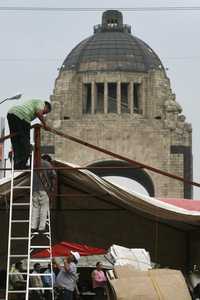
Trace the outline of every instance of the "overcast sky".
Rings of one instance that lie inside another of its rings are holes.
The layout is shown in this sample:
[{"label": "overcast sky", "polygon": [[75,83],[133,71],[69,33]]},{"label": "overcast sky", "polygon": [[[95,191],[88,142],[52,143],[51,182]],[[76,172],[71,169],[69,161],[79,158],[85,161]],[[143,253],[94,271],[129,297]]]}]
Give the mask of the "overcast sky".
[{"label": "overcast sky", "polygon": [[[93,34],[93,25],[101,23],[102,11],[92,12],[46,12],[0,11],[0,65],[1,99],[19,93],[23,93],[23,99],[38,98],[47,99],[52,92],[59,68],[66,57],[73,47],[83,39]],[[123,12],[124,23],[132,25],[132,33],[146,42],[158,54],[166,68],[173,90],[176,94],[177,100],[182,106],[188,122],[193,124],[193,132],[194,176],[194,180],[200,182],[199,157],[200,150],[199,121],[199,101],[200,41],[199,37],[200,29],[200,11],[144,12],[127,12]],[[200,6],[200,0],[170,0],[166,1],[154,0],[139,1],[129,0],[103,0],[99,1],[93,0],[75,0],[70,2],[72,7],[102,7],[107,8],[153,6]],[[70,7],[69,1],[63,0],[52,1],[48,0],[4,1],[0,0],[0,7],[5,6]],[[4,115],[13,102],[0,106],[0,115]],[[200,188],[195,188],[195,198],[200,199]]]}]

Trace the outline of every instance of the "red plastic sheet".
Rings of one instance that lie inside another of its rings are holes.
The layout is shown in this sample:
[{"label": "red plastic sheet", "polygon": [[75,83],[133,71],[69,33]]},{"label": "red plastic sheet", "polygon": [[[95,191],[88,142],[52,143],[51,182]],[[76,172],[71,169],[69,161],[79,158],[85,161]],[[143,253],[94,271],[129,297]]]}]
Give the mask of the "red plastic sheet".
[{"label": "red plastic sheet", "polygon": [[[101,248],[97,248],[91,247],[87,245],[74,243],[64,242],[62,242],[53,246],[52,247],[52,256],[55,257],[63,256],[67,256],[69,255],[71,251],[77,251],[82,256],[96,255],[105,254],[106,252],[106,250]],[[32,255],[32,257],[37,258],[42,258],[49,257],[49,253],[48,250],[42,250]]]},{"label": "red plastic sheet", "polygon": [[169,204],[175,205],[175,206],[186,209],[192,211],[200,211],[200,200],[183,199],[169,198],[161,198],[163,199],[158,199]]}]

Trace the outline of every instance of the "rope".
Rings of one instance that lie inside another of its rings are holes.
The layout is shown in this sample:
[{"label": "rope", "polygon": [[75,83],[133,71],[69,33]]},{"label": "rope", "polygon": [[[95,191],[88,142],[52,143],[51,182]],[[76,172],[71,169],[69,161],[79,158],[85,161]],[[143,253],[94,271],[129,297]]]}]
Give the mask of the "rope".
[{"label": "rope", "polygon": [[[94,145],[77,138],[67,134],[65,134],[62,132],[49,127],[48,126],[45,130],[52,133],[56,135],[72,141],[83,145],[94,150],[98,151],[116,158],[127,162],[135,168],[136,166],[145,169],[149,170],[155,173],[160,174],[167,177],[172,178],[185,183],[198,187],[200,187],[200,183],[193,181],[188,180],[182,177],[169,173],[153,167],[134,160],[130,159],[126,157],[105,149]],[[14,133],[0,138],[0,143],[9,138],[18,134],[19,133]],[[34,128],[39,125],[37,124],[30,127]],[[41,128],[45,128],[44,127],[40,125]]]},{"label": "rope", "polygon": [[100,147],[94,145],[77,138],[56,130],[49,127],[46,130],[56,135],[60,136],[64,138],[83,145],[87,147],[98,151],[116,158],[127,162],[135,167],[136,165],[139,167],[152,171],[152,172],[160,174],[164,176],[172,178],[191,185],[195,186],[200,187],[200,183],[188,180],[179,176],[169,173],[153,167],[128,158],[110,151]]}]

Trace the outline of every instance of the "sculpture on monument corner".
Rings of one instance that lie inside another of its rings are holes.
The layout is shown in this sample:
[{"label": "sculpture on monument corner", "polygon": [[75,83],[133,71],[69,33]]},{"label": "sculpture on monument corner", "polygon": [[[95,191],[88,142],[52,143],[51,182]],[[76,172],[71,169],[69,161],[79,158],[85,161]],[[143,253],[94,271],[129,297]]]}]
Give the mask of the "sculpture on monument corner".
[{"label": "sculpture on monument corner", "polygon": [[175,129],[177,124],[178,118],[179,117],[178,115],[182,112],[182,108],[180,104],[176,101],[176,97],[174,93],[173,93],[168,100],[166,100],[164,104],[165,120],[165,126],[170,129]]}]

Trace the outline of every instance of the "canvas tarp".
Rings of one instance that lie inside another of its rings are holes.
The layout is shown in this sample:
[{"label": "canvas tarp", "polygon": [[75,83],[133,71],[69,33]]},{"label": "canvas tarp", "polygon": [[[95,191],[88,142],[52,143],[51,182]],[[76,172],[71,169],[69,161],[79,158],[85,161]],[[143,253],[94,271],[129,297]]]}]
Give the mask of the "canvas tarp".
[{"label": "canvas tarp", "polygon": [[[67,188],[66,180],[73,181],[77,188],[81,186],[90,194],[97,198],[113,205],[116,205],[131,211],[131,210],[146,214],[154,219],[155,217],[168,222],[173,222],[173,226],[178,223],[178,227],[183,227],[185,230],[185,225],[189,225],[188,230],[190,230],[192,226],[200,226],[200,211],[186,209],[182,207],[179,207],[165,201],[158,200],[158,199],[135,192],[129,192],[101,178],[87,170],[82,170],[72,169],[77,166],[67,162],[56,160],[54,166],[62,169],[57,170],[59,180],[58,185],[63,185],[63,194]],[[9,199],[10,187],[10,178],[0,179],[0,202],[4,202],[2,200]],[[22,173],[16,176],[15,184],[22,185],[27,184],[28,178],[27,173]],[[15,194],[16,197],[19,197],[25,193],[18,189]],[[189,199],[187,202],[191,202]]]},{"label": "canvas tarp", "polygon": [[119,266],[114,268],[114,273],[117,278],[113,279],[109,279],[110,284],[113,289],[114,295],[115,300],[191,300],[191,298],[185,281],[183,276],[181,272],[176,270],[162,269],[156,269],[145,271],[136,271],[133,267],[129,266]]},{"label": "canvas tarp", "polygon": [[136,270],[145,271],[152,268],[151,265],[151,261],[149,253],[144,249],[136,248],[131,249],[126,247],[124,247],[117,245],[113,245],[109,248],[107,256],[109,255],[110,256],[112,261],[115,266],[120,265],[118,266],[128,265],[132,265]]}]

